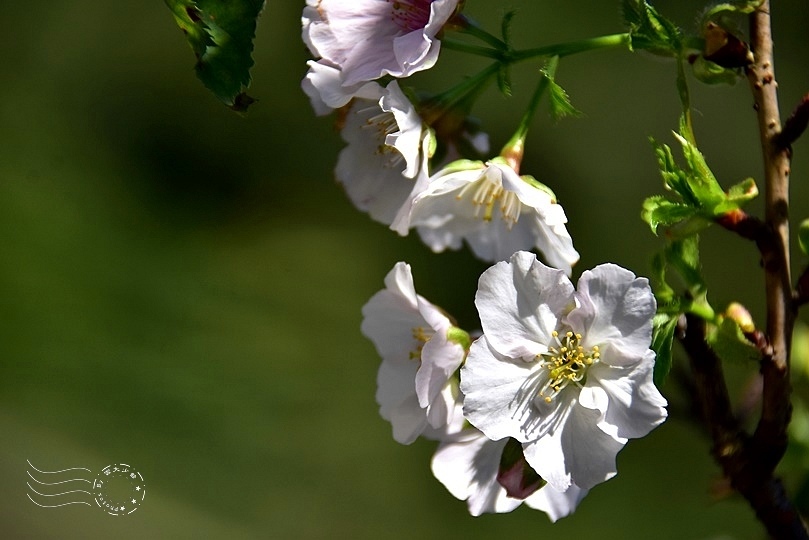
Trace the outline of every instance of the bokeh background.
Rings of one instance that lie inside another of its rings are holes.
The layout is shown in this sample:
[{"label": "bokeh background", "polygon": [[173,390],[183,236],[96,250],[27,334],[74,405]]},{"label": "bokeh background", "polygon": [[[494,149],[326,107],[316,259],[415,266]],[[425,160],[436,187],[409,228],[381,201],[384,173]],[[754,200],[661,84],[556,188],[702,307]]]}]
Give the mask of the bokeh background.
[{"label": "bokeh background", "polygon": [[[192,53],[162,1],[13,2],[4,6],[0,72],[0,508],[0,537],[19,538],[507,538],[522,535],[577,538],[756,539],[764,536],[743,500],[725,495],[704,434],[689,415],[689,399],[670,382],[662,390],[671,400],[672,419],[644,439],[631,442],[618,457],[619,477],[595,488],[574,515],[551,526],[544,514],[521,508],[512,514],[474,518],[429,473],[433,443],[419,441],[408,448],[394,443],[373,399],[378,356],[359,331],[360,309],[398,259],[412,263],[418,292],[453,313],[466,328],[478,326],[472,300],[482,265],[466,252],[433,255],[413,237],[401,238],[354,210],[332,178],[341,141],[331,119],[315,118],[299,87],[308,54],[299,39],[302,2],[270,0],[258,24],[252,94],[259,99],[245,118],[228,111],[195,80]],[[647,135],[671,143],[679,112],[671,62],[615,50],[564,59],[556,77],[586,116],[554,124],[543,111],[532,128],[523,169],[551,186],[564,204],[582,260],[575,273],[608,260],[648,275],[650,253],[662,245],[639,219],[640,202],[662,190]],[[745,81],[731,87],[693,86],[698,141],[724,186],[761,173],[755,118]],[[82,504],[45,510],[26,498],[26,460],[45,470],[129,463],[144,475],[148,493],[142,508],[118,519]],[[504,7],[519,9],[513,25],[515,44],[524,48],[621,31],[618,2],[571,2],[564,0],[467,1],[467,12],[496,32]],[[704,263],[715,307],[739,299],[762,321],[762,277],[754,247],[713,228],[703,236]],[[776,65],[784,114],[809,87],[806,34],[809,16],[805,1],[774,2]],[[514,130],[535,82],[537,63],[515,68],[513,99],[489,90],[475,109],[497,150]],[[433,71],[413,77],[419,87],[440,90],[486,64],[447,50]],[[809,144],[804,140],[795,145],[793,217],[809,216]],[[662,0],[654,4],[684,27],[692,27],[701,2]],[[729,366],[730,375],[740,388],[755,367]]]}]

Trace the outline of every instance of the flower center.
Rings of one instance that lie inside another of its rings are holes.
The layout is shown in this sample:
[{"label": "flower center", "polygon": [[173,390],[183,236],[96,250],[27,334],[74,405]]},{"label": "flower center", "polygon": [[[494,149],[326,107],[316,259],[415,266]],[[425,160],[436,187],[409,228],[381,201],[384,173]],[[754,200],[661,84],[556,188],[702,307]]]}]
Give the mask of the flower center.
[{"label": "flower center", "polygon": [[409,353],[409,358],[414,361],[421,362],[421,356],[423,347],[432,336],[432,334],[428,334],[425,328],[421,327],[414,327],[412,330],[412,335],[416,342],[416,348]]},{"label": "flower center", "polygon": [[398,26],[407,32],[425,28],[429,22],[432,0],[386,0],[392,5],[391,20]]},{"label": "flower center", "polygon": [[586,377],[587,369],[600,359],[599,346],[594,346],[588,351],[581,345],[582,335],[568,331],[560,341],[558,332],[554,331],[552,335],[558,347],[550,347],[547,353],[541,355],[540,365],[548,371],[548,380],[539,391],[539,396],[543,398],[546,403],[551,403],[554,397],[563,389],[571,383],[581,387]]},{"label": "flower center", "polygon": [[[379,143],[376,148],[375,154],[387,157],[386,166],[391,168],[399,166],[404,157],[396,148],[385,143],[387,135],[394,133],[400,129],[393,113],[383,111],[368,118],[362,126],[362,129],[372,130],[376,132],[371,136]],[[376,105],[356,111],[359,114],[366,114],[375,109],[379,109],[377,105]]]},{"label": "flower center", "polygon": [[479,217],[482,209],[483,213],[482,220],[491,222],[495,208],[499,207],[503,219],[510,230],[518,220],[521,212],[521,203],[515,192],[504,190],[501,180],[494,175],[484,174],[481,179],[466,185],[457,196],[458,200],[462,199],[469,191],[473,191],[471,202],[476,207],[475,216]]}]

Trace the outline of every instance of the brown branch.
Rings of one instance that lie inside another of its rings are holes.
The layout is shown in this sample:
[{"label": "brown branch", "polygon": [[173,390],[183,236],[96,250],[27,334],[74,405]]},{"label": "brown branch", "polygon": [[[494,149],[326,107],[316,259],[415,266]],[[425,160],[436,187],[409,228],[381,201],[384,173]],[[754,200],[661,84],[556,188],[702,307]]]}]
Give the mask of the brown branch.
[{"label": "brown branch", "polygon": [[800,137],[809,125],[809,93],[804,95],[799,103],[785,122],[783,128],[776,138],[775,143],[782,148],[788,148]]},{"label": "brown branch", "polygon": [[773,354],[763,360],[761,369],[764,380],[762,414],[752,441],[757,456],[767,466],[774,469],[786,450],[787,442],[786,430],[791,414],[789,374],[789,353],[795,314],[792,295],[789,261],[788,193],[790,160],[789,151],[776,143],[780,130],[780,117],[777,98],[777,84],[774,77],[770,8],[770,0],[766,0],[751,16],[751,41],[755,62],[747,68],[747,75],[754,96],[760,131],[765,177],[766,226],[774,233],[768,252],[772,255],[764,261],[767,314],[767,334]]},{"label": "brown branch", "polygon": [[761,453],[755,438],[748,435],[742,430],[736,417],[733,413],[720,360],[707,343],[706,324],[701,318],[687,314],[684,334],[678,337],[689,356],[699,403],[713,442],[712,455],[722,469],[731,486],[746,498],[771,537],[778,539],[809,539],[809,535],[797,511],[787,498],[781,480],[773,475],[773,467],[757,458]]}]

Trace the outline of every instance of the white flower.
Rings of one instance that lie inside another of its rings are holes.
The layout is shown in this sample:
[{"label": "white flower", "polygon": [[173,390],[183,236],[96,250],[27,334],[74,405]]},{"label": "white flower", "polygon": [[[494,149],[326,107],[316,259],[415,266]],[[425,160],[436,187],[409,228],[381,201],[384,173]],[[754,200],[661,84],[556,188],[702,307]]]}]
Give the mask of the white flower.
[{"label": "white flower", "polygon": [[436,437],[459,429],[463,418],[457,407],[457,382],[453,376],[465,357],[464,332],[454,327],[448,317],[438,308],[416,293],[409,265],[399,261],[385,278],[386,288],[375,294],[362,309],[363,317],[361,332],[372,341],[383,360],[378,373],[377,401],[380,406],[380,415],[392,423],[394,440],[404,444],[410,444],[422,433]]},{"label": "white flower", "polygon": [[373,219],[390,226],[402,208],[409,210],[412,199],[428,181],[426,169],[431,137],[429,130],[423,127],[422,120],[412,103],[407,99],[395,81],[383,88],[376,83],[363,87],[363,96],[354,98],[346,116],[341,135],[348,144],[340,153],[335,172],[337,180],[343,185],[350,199],[358,209],[368,212]]},{"label": "white flower", "polygon": [[518,250],[539,249],[550,265],[570,274],[572,265],[580,258],[565,227],[567,220],[563,209],[547,191],[539,187],[534,179],[521,177],[499,157],[486,163],[463,161],[451,164],[431,177],[428,186],[414,198],[408,220],[396,230],[403,235],[410,228],[416,227],[423,241],[435,251],[440,252],[447,248],[459,249],[464,239],[477,257],[490,262],[505,260]]},{"label": "white flower", "polygon": [[472,346],[461,374],[461,389],[464,394],[464,414],[471,423],[495,441],[509,436],[523,443],[524,456],[533,469],[559,492],[574,484],[585,490],[616,475],[616,454],[630,438],[642,437],[666,419],[666,402],[652,382],[655,353],[649,349],[656,303],[647,281],[614,264],[601,265],[582,274],[576,291],[564,273],[541,264],[532,253],[518,252],[507,262],[498,263],[481,275],[476,300],[484,334]]},{"label": "white flower", "polygon": [[510,512],[524,502],[529,507],[544,511],[553,522],[572,513],[587,493],[573,484],[566,491],[558,491],[548,483],[523,499],[509,496],[506,490],[499,482],[497,477],[501,464],[501,458],[508,439],[492,441],[476,428],[469,428],[445,438],[434,455],[431,466],[434,475],[457,499],[466,500],[470,514],[478,516],[484,513],[499,513]]},{"label": "white flower", "polygon": [[340,69],[323,60],[315,62],[311,60],[307,62],[309,69],[301,84],[303,90],[310,99],[313,108],[316,114],[320,116],[328,114],[334,110],[344,106],[354,97],[368,99],[380,99],[379,85],[371,82],[363,82],[348,86],[343,86]]},{"label": "white flower", "polygon": [[313,54],[340,68],[343,85],[350,86],[360,82],[374,80],[386,75],[402,78],[434,66],[439,54],[440,41],[435,37],[457,8],[458,0],[351,0],[308,0],[302,16],[302,38]]}]

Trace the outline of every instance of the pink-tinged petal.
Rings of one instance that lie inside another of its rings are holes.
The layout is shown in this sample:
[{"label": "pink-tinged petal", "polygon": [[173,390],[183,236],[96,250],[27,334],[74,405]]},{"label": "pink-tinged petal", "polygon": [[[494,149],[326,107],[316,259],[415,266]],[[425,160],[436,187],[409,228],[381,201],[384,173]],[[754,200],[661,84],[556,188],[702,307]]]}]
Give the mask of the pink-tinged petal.
[{"label": "pink-tinged petal", "polygon": [[574,330],[584,335],[583,345],[588,348],[596,345],[601,348],[601,361],[609,365],[620,366],[635,363],[645,356],[651,342],[652,328],[652,318],[656,310],[656,303],[647,279],[637,277],[630,271],[613,264],[604,264],[583,273],[578,283],[576,296],[579,306],[568,315],[567,320]]},{"label": "pink-tinged petal", "polygon": [[666,406],[667,402],[653,382],[654,352],[650,350],[645,357],[638,365],[631,368],[617,368],[599,365],[593,367],[588,378],[587,387],[598,385],[606,400],[605,408],[599,407],[603,414],[598,424],[600,429],[617,439],[636,438],[643,437],[665,420],[667,416]]},{"label": "pink-tinged petal", "polygon": [[500,262],[485,271],[480,278],[475,303],[480,314],[483,330],[489,342],[499,353],[514,358],[533,359],[536,355],[545,353],[553,340],[552,333],[557,328],[559,317],[573,305],[574,287],[563,271],[550,268],[540,263],[531,252],[516,252],[509,262]]},{"label": "pink-tinged petal", "polygon": [[334,110],[347,105],[352,98],[360,98],[370,100],[378,100],[384,95],[384,89],[375,82],[365,82],[350,86],[343,86],[341,71],[336,67],[329,64],[324,60],[307,62],[309,69],[301,84],[304,91],[309,98],[315,113],[321,116],[330,113]]},{"label": "pink-tinged petal", "polygon": [[545,512],[553,522],[574,512],[581,500],[586,496],[589,491],[572,484],[564,491],[558,491],[551,486],[547,485],[525,500],[525,504],[530,507]]},{"label": "pink-tinged petal", "polygon": [[354,99],[347,114],[341,135],[348,144],[339,154],[335,172],[336,180],[343,185],[348,196],[357,208],[368,213],[375,220],[390,226],[404,204],[410,204],[411,195],[417,181],[402,174],[408,160],[419,161],[420,148],[418,144],[411,150],[415,155],[406,157],[396,148],[385,143],[391,124],[395,125],[395,115],[391,112],[384,113],[378,104],[364,99]]},{"label": "pink-tinged petal", "polygon": [[459,0],[437,0],[433,2],[422,0],[395,2],[384,0],[355,0],[348,2],[333,0],[322,0],[315,7],[311,5],[304,9],[302,20],[304,41],[315,56],[324,58],[343,69],[345,85],[353,85],[363,81],[374,80],[386,74],[401,78],[433,66],[439,54],[440,41],[435,37],[453,13]]},{"label": "pink-tinged petal", "polygon": [[491,347],[485,335],[472,344],[467,360],[461,370],[461,391],[464,395],[464,414],[470,423],[482,431],[491,439],[496,440],[511,437],[523,442],[535,440],[553,428],[557,420],[559,401],[547,404],[537,398],[542,368],[535,362],[527,362],[502,356]]},{"label": "pink-tinged petal", "polygon": [[480,432],[474,429],[467,429],[441,444],[432,459],[431,466],[434,475],[456,498],[467,501],[470,514],[478,516],[484,513],[497,513],[510,512],[521,504],[522,500],[509,498],[504,490],[497,481],[496,477],[503,448],[507,440],[491,441]]}]

